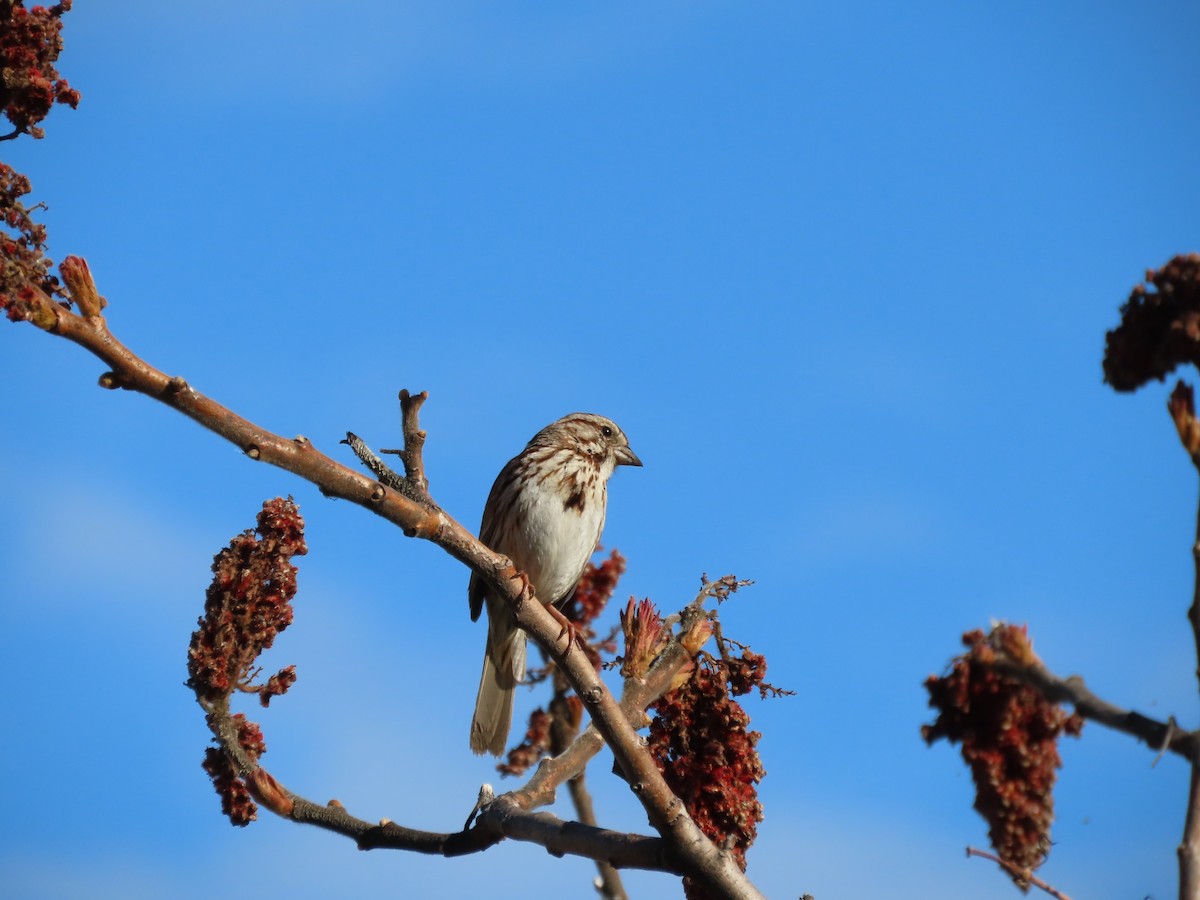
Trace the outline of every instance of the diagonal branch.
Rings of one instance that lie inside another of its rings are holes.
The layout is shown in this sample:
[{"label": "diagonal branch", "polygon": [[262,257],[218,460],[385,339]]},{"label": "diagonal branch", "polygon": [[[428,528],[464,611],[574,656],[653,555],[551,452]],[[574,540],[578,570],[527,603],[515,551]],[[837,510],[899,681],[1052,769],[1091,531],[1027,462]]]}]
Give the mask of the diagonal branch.
[{"label": "diagonal branch", "polygon": [[994,665],[996,669],[1035,688],[1052,703],[1069,703],[1082,717],[1137,738],[1154,751],[1169,751],[1192,761],[1200,760],[1200,733],[1176,728],[1173,722],[1163,723],[1133,711],[1123,709],[1100,698],[1089,690],[1081,676],[1071,676],[1064,679],[1051,672],[1040,662],[1017,662],[998,653]]},{"label": "diagonal branch", "polygon": [[[102,387],[132,390],[162,402],[241,448],[250,458],[267,462],[310,481],[327,495],[347,499],[398,525],[407,536],[428,539],[480,575],[513,610],[518,623],[555,661],[585,705],[598,732],[612,750],[620,770],[654,826],[668,842],[686,872],[715,895],[738,898],[761,896],[729,855],[715,847],[694,822],[668,786],[620,706],[600,680],[581,647],[567,640],[546,607],[523,589],[525,582],[508,559],[490,550],[444,511],[429,507],[320,453],[306,437],[284,438],[260,427],[193,389],[183,378],[169,376],[145,362],[116,339],[98,309],[88,308],[82,316],[42,295],[30,303],[29,320],[40,328],[83,346],[112,369],[99,380]],[[416,424],[417,408],[411,408],[411,432],[406,411],[405,433],[425,438]],[[86,268],[82,266],[86,291],[97,293]],[[419,460],[419,445],[410,448]]]},{"label": "diagonal branch", "polygon": [[[672,634],[668,644],[644,676],[632,676],[625,679],[620,704],[623,713],[636,731],[645,725],[647,707],[670,689],[677,675],[691,665],[693,654],[683,645],[681,637],[689,632],[693,623],[704,616],[703,601],[709,595],[702,593],[678,615],[682,626]],[[593,722],[562,754],[542,760],[534,774],[524,787],[511,793],[523,808],[530,809],[553,803],[557,787],[583,772],[588,762],[604,748],[604,741]]]}]

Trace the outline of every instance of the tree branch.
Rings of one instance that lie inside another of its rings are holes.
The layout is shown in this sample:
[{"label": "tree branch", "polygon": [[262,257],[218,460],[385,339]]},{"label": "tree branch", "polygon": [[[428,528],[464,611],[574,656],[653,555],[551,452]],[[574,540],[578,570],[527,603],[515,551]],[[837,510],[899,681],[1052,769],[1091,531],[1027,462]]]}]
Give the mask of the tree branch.
[{"label": "tree branch", "polygon": [[[622,711],[635,730],[643,727],[646,721],[645,709],[670,689],[677,675],[692,663],[692,655],[682,643],[681,636],[687,634],[692,624],[704,615],[703,602],[709,595],[703,591],[678,615],[681,625],[677,632],[673,633],[667,646],[644,676],[625,678],[620,705]],[[523,808],[530,809],[554,803],[557,787],[584,771],[587,764],[604,746],[604,741],[593,723],[581,733],[562,754],[542,760],[526,786],[510,793]]]},{"label": "tree branch", "polygon": [[[1193,756],[1183,836],[1177,851],[1180,874],[1179,897],[1183,900],[1197,900],[1200,896],[1200,755]],[[1188,616],[1193,631],[1198,663],[1200,663],[1200,507],[1198,507],[1195,541],[1193,545],[1194,577],[1193,596]],[[1178,409],[1179,399],[1173,394],[1167,408],[1179,427],[1181,415],[1190,423],[1190,432],[1195,433],[1198,429],[1191,389],[1188,389],[1184,410]],[[1195,467],[1200,471],[1200,458],[1191,446],[1184,428],[1179,428],[1180,435]],[[1200,678],[1200,667],[1196,673]]]},{"label": "tree branch", "polygon": [[968,846],[965,853],[969,857],[976,856],[994,862],[1007,872],[1044,891],[1057,900],[1071,900],[1068,896],[1050,885],[1038,877],[1029,869],[1024,869],[991,853]]},{"label": "tree branch", "polygon": [[[508,559],[491,551],[449,515],[344,466],[316,450],[307,438],[286,439],[262,428],[193,389],[182,377],[172,377],[149,365],[114,338],[99,310],[87,309],[94,315],[79,315],[43,294],[30,304],[29,320],[43,329],[85,347],[112,369],[99,380],[102,387],[130,389],[162,402],[241,448],[250,458],[267,462],[310,481],[326,495],[347,499],[398,525],[407,536],[429,539],[485,579],[512,608],[519,625],[551,656],[576,691],[654,827],[669,843],[683,870],[715,895],[740,898],[761,896],[728,854],[719,850],[701,831],[669,788],[620,706],[601,681],[579,645],[567,641],[553,617],[535,597],[522,591],[525,582]],[[420,443],[425,437],[416,424],[419,402],[405,410],[405,434],[418,440],[405,448],[414,458],[404,460],[409,472],[421,479]],[[88,291],[96,292],[84,265]]]},{"label": "tree branch", "polygon": [[209,726],[223,750],[258,802],[281,817],[300,823],[308,824],[352,838],[360,849],[400,849],[450,858],[480,852],[507,838],[539,844],[555,855],[571,854],[597,860],[616,867],[654,870],[679,875],[686,874],[664,839],[618,832],[563,820],[547,813],[531,813],[502,796],[485,807],[469,830],[450,833],[429,832],[401,826],[387,819],[374,823],[352,816],[336,799],[323,806],[285,788],[240,745],[235,724],[225,704],[210,706],[200,703],[208,714]]},{"label": "tree branch", "polygon": [[[563,753],[579,736],[579,719],[577,714],[573,714],[575,705],[570,702],[566,694],[568,687],[562,674],[555,669],[553,678],[555,689],[554,696],[548,710],[551,716],[548,750],[553,757]],[[584,825],[598,826],[591,794],[586,784],[586,768],[568,780],[567,785],[577,820]],[[606,859],[595,859],[598,873],[597,892],[606,900],[629,900],[616,867]]]},{"label": "tree branch", "polygon": [[1053,703],[1069,703],[1084,718],[1133,736],[1155,751],[1167,750],[1192,761],[1200,760],[1200,732],[1183,730],[1174,726],[1173,722],[1163,723],[1133,711],[1123,709],[1100,698],[1090,691],[1081,676],[1073,676],[1063,679],[1051,672],[1040,662],[1021,663],[1007,658],[998,653],[994,665],[996,669],[1035,688]]}]

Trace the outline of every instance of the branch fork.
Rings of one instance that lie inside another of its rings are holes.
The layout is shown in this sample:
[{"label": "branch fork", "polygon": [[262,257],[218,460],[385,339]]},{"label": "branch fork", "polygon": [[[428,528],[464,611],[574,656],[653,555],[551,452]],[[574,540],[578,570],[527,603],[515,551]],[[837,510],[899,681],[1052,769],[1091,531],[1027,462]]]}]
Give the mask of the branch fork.
[{"label": "branch fork", "polygon": [[[539,840],[562,851],[590,855],[586,846],[600,847],[614,865],[640,866],[687,874],[717,896],[744,898],[761,896],[731,858],[708,840],[672,793],[636,733],[647,706],[688,661],[682,647],[674,644],[642,682],[627,682],[620,704],[606,689],[577,641],[563,642],[560,626],[546,609],[523,590],[523,581],[508,559],[494,553],[432,500],[422,458],[426,434],[418,425],[419,412],[428,394],[400,394],[405,445],[399,453],[406,474],[393,480],[359,451],[366,448],[353,434],[346,439],[376,477],[371,479],[323,454],[307,437],[286,438],[260,427],[194,389],[183,377],[172,377],[148,364],[116,339],[101,312],[105,304],[83,259],[65,259],[63,274],[78,312],[35,289],[23,318],[88,350],[108,367],[99,384],[137,392],[161,402],[239,447],[247,456],[291,472],[312,483],[326,496],[346,499],[399,526],[405,535],[429,540],[487,580],[512,607],[521,625],[554,661],[590,711],[592,723],[562,755],[541,765],[526,787],[498,799],[483,810],[470,831],[436,834],[355,819],[339,803],[317,804],[289,791],[238,746],[228,709],[207,709],[211,727],[237,770],[265,807],[296,821],[315,824],[354,838],[362,848],[394,846],[450,856],[482,849],[505,837]],[[621,772],[663,838],[625,836],[622,842],[600,828],[560,822],[531,808],[553,796],[554,786],[578,774],[603,742],[611,747]]]}]

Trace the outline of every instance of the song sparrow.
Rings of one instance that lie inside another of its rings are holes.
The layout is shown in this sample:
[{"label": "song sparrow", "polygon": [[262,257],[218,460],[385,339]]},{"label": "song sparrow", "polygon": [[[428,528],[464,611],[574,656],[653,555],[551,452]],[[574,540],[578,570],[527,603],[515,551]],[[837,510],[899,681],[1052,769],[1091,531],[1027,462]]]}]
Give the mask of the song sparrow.
[{"label": "song sparrow", "polygon": [[[485,505],[479,538],[492,549],[510,558],[516,568],[526,574],[538,600],[551,607],[569,598],[600,539],[605,517],[608,480],[617,465],[642,466],[621,429],[613,421],[597,415],[573,413],[545,427],[500,471]],[[473,752],[503,754],[511,724],[514,689],[525,673],[526,638],[506,604],[494,595],[483,580],[472,573],[468,590],[472,621],[477,620],[486,602],[489,617],[486,651],[470,734]]]}]

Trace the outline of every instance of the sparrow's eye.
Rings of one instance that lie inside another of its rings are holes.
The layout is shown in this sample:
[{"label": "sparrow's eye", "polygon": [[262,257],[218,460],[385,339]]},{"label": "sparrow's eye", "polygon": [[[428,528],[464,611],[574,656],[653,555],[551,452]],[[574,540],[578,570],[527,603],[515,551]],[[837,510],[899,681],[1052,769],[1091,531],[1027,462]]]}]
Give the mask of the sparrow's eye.
[{"label": "sparrow's eye", "polygon": [[605,425],[600,428],[601,432],[604,437],[613,437],[613,431],[611,427]]}]

